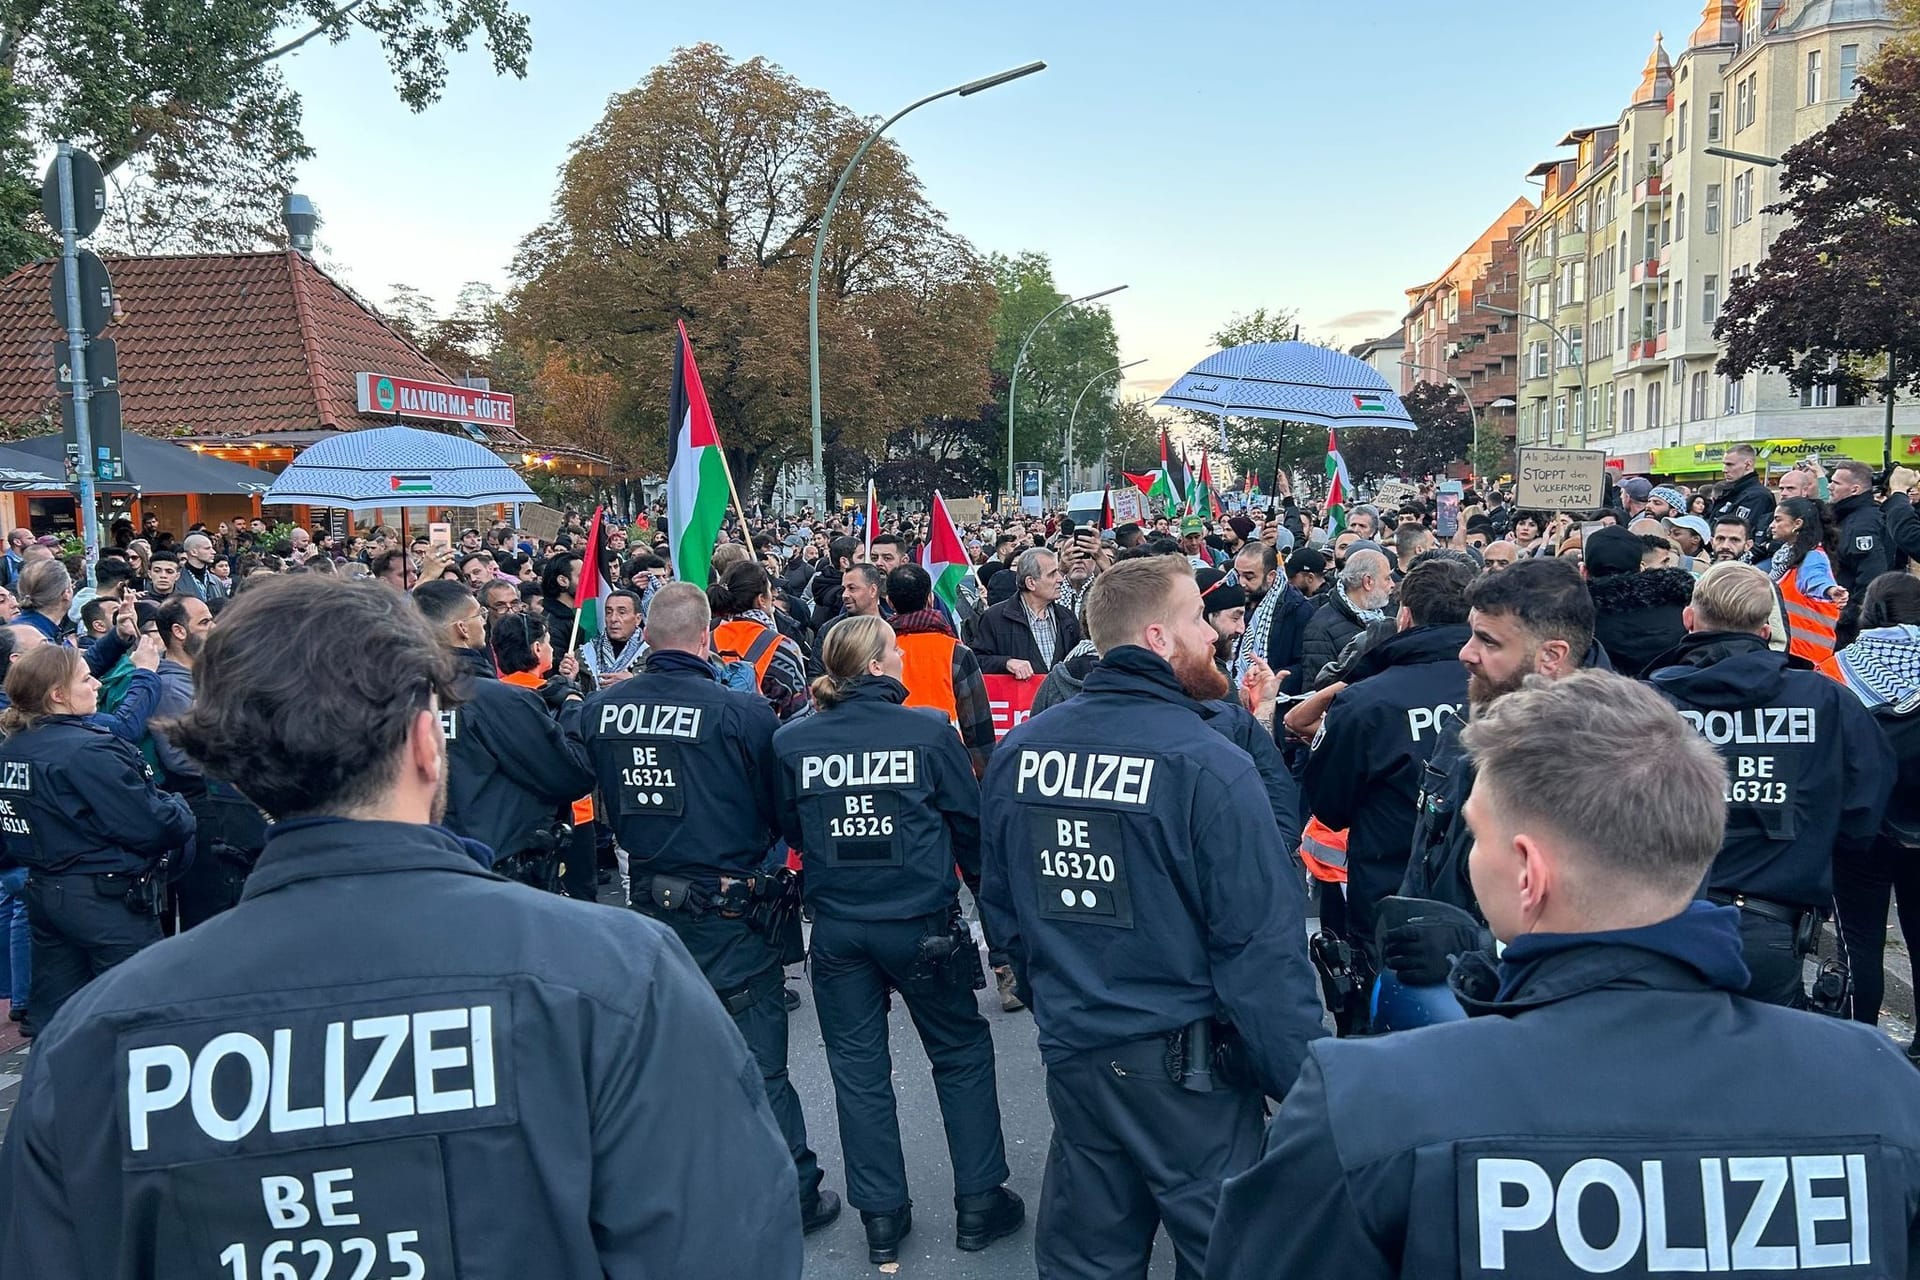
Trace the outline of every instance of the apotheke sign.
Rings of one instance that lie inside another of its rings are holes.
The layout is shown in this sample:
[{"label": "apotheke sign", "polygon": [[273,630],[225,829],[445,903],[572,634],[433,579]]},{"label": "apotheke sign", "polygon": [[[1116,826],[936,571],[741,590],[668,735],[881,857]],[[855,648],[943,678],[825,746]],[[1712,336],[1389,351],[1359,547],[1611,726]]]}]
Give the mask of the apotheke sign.
[{"label": "apotheke sign", "polygon": [[448,421],[480,423],[510,427],[515,425],[513,395],[447,384],[408,379],[374,372],[360,372],[355,375],[359,412]]}]

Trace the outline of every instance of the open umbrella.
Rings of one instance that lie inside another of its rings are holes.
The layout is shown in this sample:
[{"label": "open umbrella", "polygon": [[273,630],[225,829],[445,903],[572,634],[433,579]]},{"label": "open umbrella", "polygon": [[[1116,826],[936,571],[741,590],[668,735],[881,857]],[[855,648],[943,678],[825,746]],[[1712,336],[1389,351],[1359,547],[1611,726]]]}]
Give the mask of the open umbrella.
[{"label": "open umbrella", "polygon": [[360,510],[427,505],[469,507],[495,503],[538,502],[538,498],[504,460],[481,445],[465,438],[423,429],[397,426],[348,431],[310,446],[276,478],[261,500],[264,505],[306,505]]},{"label": "open umbrella", "polygon": [[1220,351],[1178,378],[1155,403],[1227,417],[1256,417],[1309,423],[1335,428],[1382,426],[1414,431],[1415,424],[1384,376],[1367,363],[1344,353],[1298,341],[1247,344]]}]

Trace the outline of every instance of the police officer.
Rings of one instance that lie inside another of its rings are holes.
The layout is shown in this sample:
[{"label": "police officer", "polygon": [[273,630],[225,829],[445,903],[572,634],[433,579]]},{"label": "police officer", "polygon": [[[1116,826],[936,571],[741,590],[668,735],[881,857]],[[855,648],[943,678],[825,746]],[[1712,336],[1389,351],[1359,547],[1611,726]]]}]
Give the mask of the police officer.
[{"label": "police officer", "polygon": [[1726,517],[1736,516],[1746,521],[1758,539],[1764,538],[1776,505],[1775,495],[1757,472],[1757,451],[1751,444],[1735,444],[1726,449],[1722,464],[1725,481],[1718,492],[1718,498],[1708,514],[1711,523]]},{"label": "police officer", "polygon": [[1307,760],[1303,783],[1312,813],[1332,830],[1348,830],[1350,944],[1364,951],[1378,970],[1374,925],[1376,904],[1397,889],[1405,875],[1424,763],[1438,743],[1442,725],[1466,705],[1467,675],[1458,655],[1469,638],[1467,591],[1475,575],[1471,566],[1441,554],[1415,563],[1399,586],[1398,632],[1368,649],[1328,709]]},{"label": "police officer", "polygon": [[1793,669],[1767,643],[1774,591],[1766,573],[1749,565],[1716,564],[1700,580],[1684,617],[1690,635],[1651,671],[1652,684],[1727,763],[1725,842],[1706,882],[1710,900],[1739,907],[1752,997],[1777,1004],[1805,1005],[1801,960],[1814,949],[1821,920],[1832,904],[1834,857],[1865,854],[1878,832],[1898,766],[1875,717],[1844,686],[1813,671]]},{"label": "police officer", "polygon": [[1319,998],[1304,944],[1304,896],[1268,807],[1247,802],[1262,786],[1250,758],[1205,724],[1198,704],[1227,692],[1211,657],[1215,639],[1190,567],[1178,556],[1125,560],[1096,578],[1084,606],[1091,636],[1103,655],[1080,694],[1013,730],[996,751],[983,782],[983,911],[991,936],[1005,941],[1036,1016],[1054,1126],[1035,1242],[1040,1275],[1133,1275],[1144,1271],[1158,1225],[1167,1227],[1183,1275],[1199,1274],[1220,1180],[1257,1158],[1263,1095],[1284,1095],[1311,1039],[1321,1035]]},{"label": "police officer", "polygon": [[0,749],[0,830],[10,855],[29,869],[25,893],[30,929],[32,1030],[43,1031],[62,1006],[89,981],[161,938],[159,911],[171,861],[193,836],[194,820],[184,800],[157,790],[139,750],[95,715],[99,685],[75,649],[48,643],[17,657],[8,668],[5,687],[10,706],[0,714],[0,729],[9,735]]},{"label": "police officer", "polygon": [[1832,563],[1835,581],[1852,596],[1847,609],[1848,619],[1857,618],[1860,599],[1873,579],[1893,568],[1894,545],[1872,491],[1874,479],[1872,468],[1862,461],[1844,460],[1835,467],[1830,482],[1834,536]]},{"label": "police officer", "polygon": [[1691,900],[1721,845],[1727,772],[1720,758],[1648,687],[1608,673],[1581,672],[1551,683],[1537,679],[1477,711],[1461,737],[1478,773],[1465,813],[1474,835],[1471,878],[1504,953],[1455,970],[1455,992],[1479,1016],[1410,1034],[1317,1043],[1272,1127],[1259,1165],[1226,1185],[1207,1263],[1209,1280],[1278,1276],[1406,1277],[1523,1276],[1535,1280],[1693,1272],[1912,1276],[1920,1218],[1920,1116],[1911,1066],[1878,1030],[1778,1009],[1746,999],[1737,911]]},{"label": "police officer", "polygon": [[971,1252],[1016,1229],[1025,1215],[1021,1200],[1008,1190],[990,1030],[972,994],[986,985],[979,950],[958,908],[954,866],[975,886],[979,876],[979,793],[966,750],[939,710],[906,707],[902,654],[889,624],[872,617],[845,617],[833,628],[820,654],[826,673],[812,685],[818,712],[777,731],[781,828],[790,845],[806,852],[805,895],[814,912],[809,965],[836,1098],[850,1201],[861,1213],[872,1263],[895,1262],[912,1219],[890,1072],[886,1003],[889,986],[903,994],[932,1067],[954,1168],[957,1247]]},{"label": "police officer", "polygon": [[649,606],[643,635],[649,651],[642,674],[589,697],[578,722],[618,842],[629,854],[632,908],[670,926],[685,943],[753,1051],[796,1170],[802,1223],[809,1233],[835,1220],[841,1208],[839,1195],[820,1186],[822,1173],[807,1140],[804,1117],[787,1073],[788,1028],[782,965],[798,958],[799,917],[789,874],[769,853],[776,842],[776,763],[771,742],[778,723],[764,696],[725,688],[710,661],[710,610],[706,595],[692,584],[674,583],[661,588]]},{"label": "police officer", "polygon": [[[168,727],[170,741],[214,776],[235,777],[276,824],[238,906],[102,975],[38,1038],[0,1156],[0,1277],[122,1275],[132,1257],[153,1276],[553,1276],[799,1276],[802,1253],[791,1166],[740,1039],[672,933],[631,913],[529,892],[482,869],[437,819],[449,765],[438,714],[459,688],[454,662],[407,599],[384,587],[304,575],[264,579],[226,609],[202,656],[195,707]],[[358,664],[352,680],[339,677],[344,653]]]},{"label": "police officer", "polygon": [[486,846],[503,874],[543,885],[552,881],[541,869],[564,857],[571,842],[571,826],[556,815],[593,788],[594,776],[576,735],[569,732],[579,716],[580,696],[567,680],[551,681],[552,697],[500,681],[486,646],[486,613],[469,589],[459,581],[441,580],[421,584],[412,598],[473,685],[466,702],[443,715],[449,755],[449,788],[446,822],[452,831]]}]

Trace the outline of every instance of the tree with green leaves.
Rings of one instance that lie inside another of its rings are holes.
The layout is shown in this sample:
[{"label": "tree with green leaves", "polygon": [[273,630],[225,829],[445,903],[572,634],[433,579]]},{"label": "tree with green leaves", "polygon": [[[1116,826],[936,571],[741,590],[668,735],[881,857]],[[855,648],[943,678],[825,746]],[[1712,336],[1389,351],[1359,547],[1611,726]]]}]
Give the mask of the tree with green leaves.
[{"label": "tree with green leaves", "polygon": [[1791,218],[1754,272],[1729,290],[1714,333],[1728,348],[1717,369],[1732,378],[1756,369],[1782,372],[1796,389],[1827,384],[1852,397],[1885,388],[1886,357],[1895,360],[1895,387],[1920,394],[1920,156],[1912,137],[1915,119],[1920,119],[1920,52],[1886,50],[1857,85],[1858,96],[1829,127],[1786,150],[1779,179],[1782,199],[1764,211]]},{"label": "tree with green leaves", "polygon": [[[1111,316],[1103,306],[1087,305],[1060,312],[1034,335],[1019,373],[1013,462],[1040,462],[1050,482],[1060,476],[1069,419],[1075,401],[1091,381],[1074,427],[1075,464],[1084,466],[1101,458],[1113,420],[1112,396],[1120,381],[1118,373],[1107,375],[1121,363]],[[1007,398],[1015,358],[1035,324],[1070,297],[1055,286],[1049,259],[1042,253],[1026,252],[1012,256],[992,254],[987,263],[999,301],[994,315],[993,392],[1000,409],[1002,435],[995,452],[999,482],[1004,484],[1007,466],[1005,432]]]},{"label": "tree with green leaves", "polygon": [[[502,0],[140,0],[12,0],[0,8],[0,74],[10,89],[8,109],[0,112],[0,148],[9,178],[18,178],[17,157],[66,138],[94,154],[115,183],[115,206],[102,231],[108,242],[139,252],[191,248],[246,249],[282,239],[280,204],[298,162],[312,155],[301,128],[301,102],[281,74],[285,58],[315,41],[337,44],[359,35],[380,42],[402,103],[419,112],[439,98],[448,77],[448,57],[482,39],[498,73],[524,76],[530,47],[528,20]],[[15,202],[0,194],[0,247],[25,226]]]}]

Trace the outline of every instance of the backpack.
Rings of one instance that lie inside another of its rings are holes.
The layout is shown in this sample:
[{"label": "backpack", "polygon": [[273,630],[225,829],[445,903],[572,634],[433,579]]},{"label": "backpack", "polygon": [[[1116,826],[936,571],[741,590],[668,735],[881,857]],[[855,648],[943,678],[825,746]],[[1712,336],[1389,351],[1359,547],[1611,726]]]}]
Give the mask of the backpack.
[{"label": "backpack", "polygon": [[751,662],[743,660],[724,661],[716,657],[710,661],[722,685],[737,692],[759,693],[758,675]]}]

